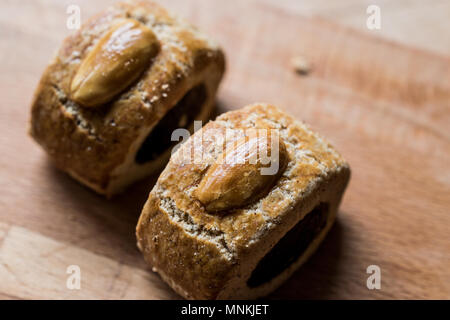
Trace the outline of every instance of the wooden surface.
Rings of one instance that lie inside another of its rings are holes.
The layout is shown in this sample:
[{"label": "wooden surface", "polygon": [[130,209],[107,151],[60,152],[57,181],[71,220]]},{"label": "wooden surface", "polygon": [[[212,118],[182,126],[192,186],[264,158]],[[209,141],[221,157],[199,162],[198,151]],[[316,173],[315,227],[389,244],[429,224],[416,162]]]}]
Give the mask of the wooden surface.
[{"label": "wooden surface", "polygon": [[[324,0],[259,0],[289,12],[311,17],[318,16],[345,26],[351,27],[364,33],[392,40],[412,46],[422,48],[446,55],[450,55],[450,1],[446,0],[344,0],[335,1]],[[381,28],[376,30],[369,30],[366,26],[367,15],[366,10],[369,5],[376,5],[380,8],[381,20]]]},{"label": "wooden surface", "polygon": [[[306,14],[283,3],[239,1],[180,0],[165,2],[167,6],[206,30],[222,44],[227,55],[228,69],[218,97],[218,110],[222,112],[257,101],[274,103],[306,122],[329,139],[351,164],[353,175],[340,210],[338,221],[317,253],[284,285],[269,297],[277,299],[321,299],[450,298],[450,60],[448,54],[448,37],[442,36],[444,46],[427,49],[427,42],[419,49],[374,36],[366,31],[350,29],[335,22],[339,15],[329,18]],[[150,179],[134,186],[121,196],[109,201],[95,194],[54,169],[43,152],[26,134],[32,93],[47,62],[62,40],[70,31],[65,28],[67,1],[2,1],[0,13],[1,102],[0,121],[0,299],[31,298],[115,298],[162,299],[179,298],[144,263],[135,245],[134,229],[141,209],[154,180]],[[81,269],[81,290],[66,289],[66,267],[77,264]],[[366,267],[377,264],[381,269],[381,290],[367,290]],[[301,76],[293,72],[290,59],[298,55],[305,57],[314,67],[309,75]],[[107,1],[70,1],[81,6],[83,20],[105,6]]]}]

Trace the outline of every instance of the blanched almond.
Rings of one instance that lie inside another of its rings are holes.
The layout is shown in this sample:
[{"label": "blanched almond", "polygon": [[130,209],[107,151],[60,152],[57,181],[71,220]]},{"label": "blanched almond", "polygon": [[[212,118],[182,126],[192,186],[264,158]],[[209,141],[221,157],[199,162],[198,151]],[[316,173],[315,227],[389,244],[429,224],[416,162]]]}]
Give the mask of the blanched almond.
[{"label": "blanched almond", "polygon": [[156,55],[159,49],[159,45],[156,37],[151,30],[139,22],[133,19],[124,19],[116,25],[111,28],[98,42],[95,46],[84,59],[72,81],[71,86],[71,95],[73,100],[85,106],[91,107],[106,103],[136,80],[147,67],[150,63],[152,58]]},{"label": "blanched almond", "polygon": [[211,212],[226,210],[241,207],[251,203],[264,196],[273,186],[279,178],[285,169],[289,160],[286,148],[276,130],[272,130],[266,135],[245,136],[231,146],[226,148],[225,153],[220,157],[216,161],[206,172],[193,195]]}]

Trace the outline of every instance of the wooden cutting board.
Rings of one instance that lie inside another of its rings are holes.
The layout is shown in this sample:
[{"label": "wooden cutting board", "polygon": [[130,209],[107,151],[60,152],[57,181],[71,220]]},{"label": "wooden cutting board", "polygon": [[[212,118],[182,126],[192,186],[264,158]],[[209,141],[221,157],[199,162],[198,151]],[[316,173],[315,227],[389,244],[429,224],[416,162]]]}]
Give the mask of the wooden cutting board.
[{"label": "wooden cutting board", "polygon": [[[321,247],[308,263],[269,298],[295,299],[450,298],[450,59],[375,38],[320,19],[308,18],[278,10],[262,4],[238,0],[218,1],[199,0],[189,1],[170,1],[167,6],[201,27],[221,43],[226,53],[228,68],[217,102],[219,113],[259,101],[273,103],[306,122],[330,140],[351,164],[352,178],[340,210],[338,221]],[[27,135],[30,101],[42,71],[61,41],[70,31],[65,28],[67,1],[28,1],[2,3],[0,18],[1,91],[0,128],[0,298],[76,298],[163,299],[180,298],[145,265],[135,245],[135,224],[155,178],[150,178],[110,201],[102,198],[53,168],[44,153]],[[78,265],[81,270],[81,290],[69,290],[66,286],[68,265]],[[368,265],[381,267],[381,290],[369,290],[366,285]],[[300,55],[312,64],[311,72],[304,76],[295,74],[290,59]],[[104,8],[109,1],[78,1],[82,9],[82,19]]]}]

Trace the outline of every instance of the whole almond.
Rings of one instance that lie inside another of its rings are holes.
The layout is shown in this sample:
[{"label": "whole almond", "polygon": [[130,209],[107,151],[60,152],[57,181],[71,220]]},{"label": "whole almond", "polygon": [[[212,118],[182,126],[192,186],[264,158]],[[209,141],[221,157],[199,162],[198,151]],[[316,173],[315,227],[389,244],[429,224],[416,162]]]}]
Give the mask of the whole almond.
[{"label": "whole almond", "polygon": [[156,37],[151,30],[139,22],[133,19],[124,19],[115,25],[102,37],[84,59],[81,64],[71,83],[71,96],[73,100],[85,106],[91,107],[100,105],[106,103],[136,80],[147,67],[150,63],[152,58],[156,55],[159,49],[159,45]]},{"label": "whole almond", "polygon": [[[194,196],[204,205],[207,211],[214,212],[232,209],[244,206],[251,203],[264,196],[273,186],[285,169],[289,160],[288,154],[285,146],[274,129],[271,135],[253,136],[254,137],[245,136],[232,145],[227,147],[223,155],[217,158],[216,162],[209,167],[194,193]],[[264,174],[264,168],[268,168],[270,164],[264,163],[263,158],[266,155],[271,158],[271,165],[276,167],[276,171],[268,174]],[[273,144],[274,139],[277,139],[278,144]],[[277,151],[272,147],[278,145]]]}]

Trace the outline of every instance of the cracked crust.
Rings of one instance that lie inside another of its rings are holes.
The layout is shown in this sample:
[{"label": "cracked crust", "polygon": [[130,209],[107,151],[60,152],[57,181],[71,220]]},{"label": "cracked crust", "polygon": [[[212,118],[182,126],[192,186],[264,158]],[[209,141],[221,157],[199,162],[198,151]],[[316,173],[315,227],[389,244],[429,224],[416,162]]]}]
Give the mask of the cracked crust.
[{"label": "cracked crust", "polygon": [[[98,192],[109,195],[118,192],[131,182],[157,171],[167,160],[170,152],[166,151],[158,158],[143,165],[137,165],[134,160],[134,156],[147,135],[159,121],[189,90],[199,84],[204,84],[207,92],[207,98],[200,113],[195,119],[206,121],[211,114],[216,91],[223,74],[225,62],[223,54],[219,47],[193,27],[182,20],[170,14],[164,9],[150,1],[133,1],[125,3],[118,3],[92,18],[75,34],[68,37],[42,76],[32,104],[31,135],[50,155],[58,167]],[[98,108],[84,108],[70,99],[69,95],[71,82],[83,59],[100,39],[119,18],[134,18],[149,27],[155,34],[161,46],[160,52],[152,61],[149,67],[137,81],[118,95],[114,100]]]},{"label": "cracked crust", "polygon": [[[154,268],[178,293],[187,298],[202,299],[252,298],[266,295],[286,279],[312,254],[332,225],[342,196],[350,176],[349,166],[332,146],[302,123],[293,119],[274,106],[263,104],[255,104],[236,111],[226,113],[206,125],[181,146],[173,156],[156,183],[143,210],[137,226],[137,240],[144,257]],[[217,158],[216,148],[223,149],[223,144],[216,142],[217,132],[224,132],[228,129],[268,128],[277,130],[287,149],[290,160],[283,174],[266,196],[243,208],[231,210],[224,214],[209,214],[201,203],[192,196],[206,170]],[[246,282],[259,261],[289,230],[306,216],[311,210],[322,202],[328,203],[327,221],[324,228],[315,238],[304,253],[290,266],[275,278],[256,288],[249,288]],[[204,152],[202,161],[198,163],[187,162],[183,155],[197,154],[202,146]]]}]

